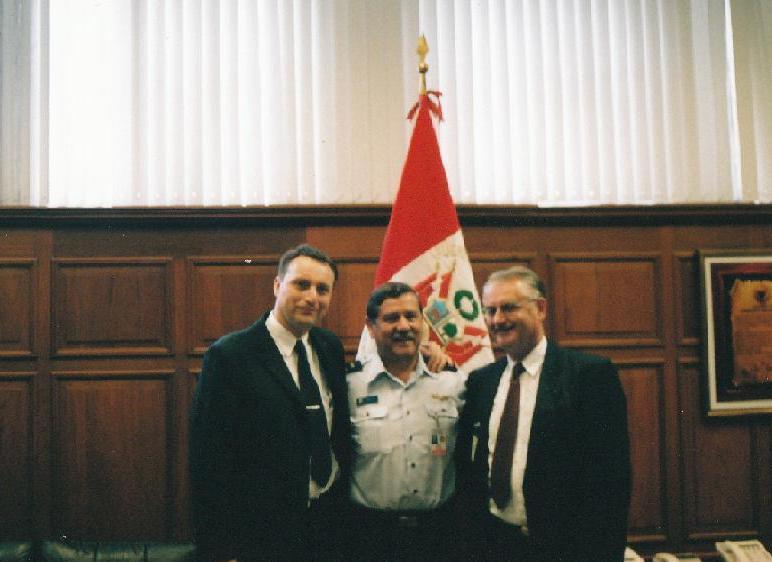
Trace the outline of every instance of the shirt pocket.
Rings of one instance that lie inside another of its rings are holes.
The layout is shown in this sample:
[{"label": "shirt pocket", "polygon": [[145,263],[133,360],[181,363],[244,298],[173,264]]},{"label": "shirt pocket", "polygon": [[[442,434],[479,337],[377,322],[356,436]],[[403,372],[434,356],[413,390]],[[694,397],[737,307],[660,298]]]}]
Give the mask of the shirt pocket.
[{"label": "shirt pocket", "polygon": [[428,416],[437,423],[439,423],[441,429],[451,429],[455,430],[455,428],[459,415],[458,409],[454,403],[447,401],[443,401],[439,402],[430,402],[424,405]]},{"label": "shirt pocket", "polygon": [[355,415],[351,417],[353,437],[358,453],[363,454],[369,454],[390,451],[390,447],[386,435],[387,429],[388,409],[386,405],[369,405],[368,406],[356,408]]},{"label": "shirt pocket", "polygon": [[430,402],[425,404],[426,412],[429,418],[431,426],[431,434],[440,433],[444,435],[447,440],[447,447],[449,452],[452,452],[455,448],[456,435],[459,412],[455,403],[450,401],[444,401],[440,402]]}]

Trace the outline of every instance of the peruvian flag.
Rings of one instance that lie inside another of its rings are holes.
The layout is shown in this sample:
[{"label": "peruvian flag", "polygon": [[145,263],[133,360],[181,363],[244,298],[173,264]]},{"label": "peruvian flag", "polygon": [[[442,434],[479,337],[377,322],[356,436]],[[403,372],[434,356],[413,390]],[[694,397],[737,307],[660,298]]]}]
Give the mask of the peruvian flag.
[{"label": "peruvian flag", "polygon": [[[421,301],[429,339],[441,345],[458,366],[469,372],[494,360],[479,298],[454,205],[449,191],[447,179],[431,117],[432,113],[442,120],[441,109],[429,96],[439,97],[439,92],[426,92],[410,112],[407,119],[412,119],[417,110],[417,117],[401,179],[400,186],[393,208],[375,278],[376,287],[387,281],[405,282],[415,288]],[[376,352],[374,342],[365,328],[362,335],[357,356],[362,361]]]}]

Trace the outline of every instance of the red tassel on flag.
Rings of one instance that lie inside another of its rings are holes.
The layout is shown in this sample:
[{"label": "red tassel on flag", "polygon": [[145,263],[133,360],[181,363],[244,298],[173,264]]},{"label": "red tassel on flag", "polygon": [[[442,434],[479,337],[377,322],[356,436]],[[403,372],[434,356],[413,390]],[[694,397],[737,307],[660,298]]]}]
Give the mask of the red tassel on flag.
[{"label": "red tassel on flag", "polygon": [[[419,101],[414,104],[407,116],[407,120],[412,120],[421,103],[428,105],[430,111],[437,117],[439,121],[444,121],[443,117],[441,103],[439,98],[443,94],[438,91],[427,91],[426,94],[420,96]],[[431,96],[436,98],[436,102],[431,100]]]}]

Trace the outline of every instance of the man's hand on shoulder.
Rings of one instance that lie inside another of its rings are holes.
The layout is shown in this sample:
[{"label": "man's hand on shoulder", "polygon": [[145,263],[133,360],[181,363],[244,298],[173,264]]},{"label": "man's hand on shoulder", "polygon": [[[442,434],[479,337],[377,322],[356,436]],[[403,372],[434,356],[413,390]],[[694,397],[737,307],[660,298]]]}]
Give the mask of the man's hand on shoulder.
[{"label": "man's hand on shoulder", "polygon": [[420,351],[423,357],[427,367],[432,372],[439,372],[445,370],[455,370],[455,365],[451,357],[447,355],[443,349],[435,342],[428,341],[420,343]]}]

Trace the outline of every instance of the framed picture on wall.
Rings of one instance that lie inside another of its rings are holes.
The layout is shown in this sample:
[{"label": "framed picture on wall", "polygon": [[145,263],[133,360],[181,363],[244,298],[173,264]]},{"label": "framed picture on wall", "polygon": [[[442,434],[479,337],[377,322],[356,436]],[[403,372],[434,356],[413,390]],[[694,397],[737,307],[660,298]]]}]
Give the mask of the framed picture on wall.
[{"label": "framed picture on wall", "polygon": [[699,255],[702,290],[703,332],[703,361],[705,372],[705,386],[706,412],[708,416],[732,416],[758,414],[772,414],[772,251],[737,250],[731,251],[700,250]]}]

